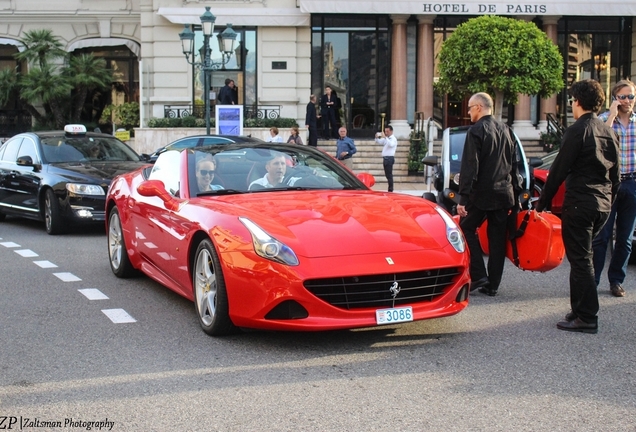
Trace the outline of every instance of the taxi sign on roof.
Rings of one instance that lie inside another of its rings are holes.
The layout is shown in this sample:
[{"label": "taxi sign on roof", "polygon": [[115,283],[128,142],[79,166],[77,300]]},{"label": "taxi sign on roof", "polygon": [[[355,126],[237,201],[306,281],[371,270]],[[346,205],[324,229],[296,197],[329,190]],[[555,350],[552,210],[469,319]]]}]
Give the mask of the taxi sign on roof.
[{"label": "taxi sign on roof", "polygon": [[87,131],[85,126],[80,124],[69,124],[64,126],[64,131],[67,133],[75,134],[79,134],[86,133],[86,130]]}]

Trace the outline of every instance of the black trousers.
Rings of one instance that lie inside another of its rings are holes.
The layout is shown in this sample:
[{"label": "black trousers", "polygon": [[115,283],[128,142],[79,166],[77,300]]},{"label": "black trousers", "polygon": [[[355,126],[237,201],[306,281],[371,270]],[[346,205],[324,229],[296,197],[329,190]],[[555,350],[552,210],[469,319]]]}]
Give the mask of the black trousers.
[{"label": "black trousers", "polygon": [[[324,111],[322,119],[323,123],[323,138],[328,139],[331,137],[338,138],[338,135],[336,119],[335,108],[329,108]],[[331,136],[329,129],[331,124]]]},{"label": "black trousers", "polygon": [[601,212],[597,210],[574,207],[564,207],[562,214],[562,233],[566,254],[571,268],[569,276],[571,309],[580,319],[588,323],[596,323],[599,306],[597,288],[594,275],[592,241],[602,229],[609,216],[609,212]]},{"label": "black trousers", "polygon": [[395,159],[393,156],[383,156],[383,166],[385,175],[387,179],[388,185],[388,191],[392,193],[394,188],[393,173],[393,167]]},{"label": "black trousers", "polygon": [[[481,210],[470,203],[466,206],[467,216],[460,220],[460,226],[466,239],[470,253],[470,274],[472,282],[484,278],[488,278],[491,290],[497,290],[501,282],[506,255],[506,245],[508,226],[508,217],[509,209],[487,210]],[[487,232],[489,249],[488,271],[486,271],[483,254],[477,233],[477,229],[487,220],[488,222]]]},{"label": "black trousers", "polygon": [[308,126],[308,140],[307,144],[310,146],[317,147],[317,138],[318,140],[317,134],[316,127],[312,126]]}]

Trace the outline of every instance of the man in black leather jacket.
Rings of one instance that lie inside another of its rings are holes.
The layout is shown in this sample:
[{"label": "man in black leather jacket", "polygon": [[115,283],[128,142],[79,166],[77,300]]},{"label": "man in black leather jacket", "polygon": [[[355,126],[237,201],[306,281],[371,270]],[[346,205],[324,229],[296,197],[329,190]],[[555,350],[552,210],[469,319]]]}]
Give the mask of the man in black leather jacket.
[{"label": "man in black leather jacket", "polygon": [[[476,93],[470,98],[468,106],[470,117],[475,124],[468,130],[461,163],[459,189],[460,203],[457,207],[457,213],[462,217],[460,225],[465,236],[470,252],[471,291],[477,289],[482,293],[492,296],[497,294],[502,277],[506,254],[506,245],[508,221],[508,214],[516,202],[516,198],[521,190],[521,183],[518,171],[515,142],[507,125],[492,116],[493,100],[487,93]],[[489,247],[488,272],[484,263],[481,247],[476,231],[487,219],[488,223],[487,231]]]},{"label": "man in black leather jacket", "polygon": [[569,91],[573,115],[576,120],[565,132],[560,150],[553,164],[537,205],[536,211],[543,211],[551,201],[562,182],[566,183],[562,215],[562,234],[567,257],[570,264],[570,298],[572,311],[565,316],[565,320],[557,323],[557,329],[589,333],[597,333],[598,326],[597,315],[599,308],[597,288],[594,276],[592,241],[604,226],[609,216],[612,202],[619,185],[620,140],[616,133],[595,115],[605,102],[604,90],[597,81],[583,80],[573,84]]}]

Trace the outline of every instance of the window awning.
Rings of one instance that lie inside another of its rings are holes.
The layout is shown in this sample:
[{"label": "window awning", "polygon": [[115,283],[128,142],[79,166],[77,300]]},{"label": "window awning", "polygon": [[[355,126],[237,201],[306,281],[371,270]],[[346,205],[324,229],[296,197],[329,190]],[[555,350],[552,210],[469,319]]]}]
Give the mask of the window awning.
[{"label": "window awning", "polygon": [[73,42],[68,46],[67,51],[71,52],[78,49],[93,47],[118,46],[127,46],[139,59],[141,54],[140,45],[136,42],[131,40],[118,38],[93,38],[89,39],[84,39]]},{"label": "window awning", "polygon": [[627,1],[605,0],[601,3],[597,0],[566,0],[537,2],[530,0],[518,0],[513,2],[473,0],[465,0],[456,3],[425,0],[345,0],[299,0],[302,13],[363,14],[418,15],[482,15],[491,14],[513,16],[595,16],[601,14],[605,16],[636,16],[636,1]]},{"label": "window awning", "polygon": [[[245,8],[218,8],[211,11],[216,18],[215,25],[219,25],[223,26],[229,23],[235,26],[310,26],[310,14],[301,12],[299,8]],[[160,7],[157,13],[175,24],[201,24],[200,17],[205,11],[205,8],[176,8]]]},{"label": "window awning", "polygon": [[14,39],[2,38],[0,38],[0,45],[13,45],[17,47],[20,52],[24,51],[25,49],[24,45],[19,41]]}]

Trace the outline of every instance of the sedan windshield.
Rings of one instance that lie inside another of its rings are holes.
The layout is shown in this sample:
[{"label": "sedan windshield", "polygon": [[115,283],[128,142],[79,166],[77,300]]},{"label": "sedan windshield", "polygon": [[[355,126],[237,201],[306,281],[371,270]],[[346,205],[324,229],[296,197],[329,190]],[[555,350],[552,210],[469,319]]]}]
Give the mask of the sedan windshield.
[{"label": "sedan windshield", "polygon": [[104,161],[139,161],[139,157],[128,147],[120,141],[113,137],[89,136],[70,137],[62,136],[56,136],[54,137],[43,137],[41,141],[44,157],[48,163],[79,162]]}]

